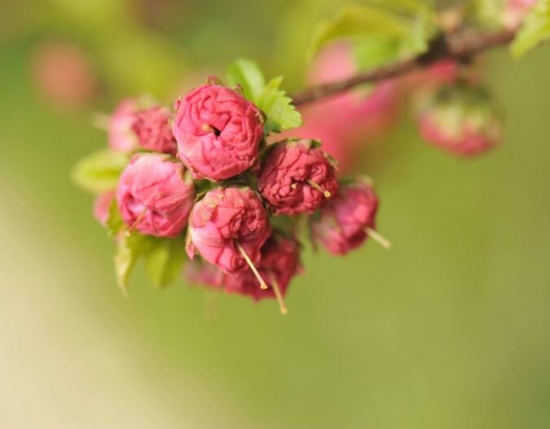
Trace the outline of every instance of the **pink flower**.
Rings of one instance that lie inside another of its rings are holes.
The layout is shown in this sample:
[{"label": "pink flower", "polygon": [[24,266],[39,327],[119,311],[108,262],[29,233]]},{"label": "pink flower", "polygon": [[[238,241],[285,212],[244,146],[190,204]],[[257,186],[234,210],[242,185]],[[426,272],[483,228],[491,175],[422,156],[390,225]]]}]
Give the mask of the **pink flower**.
[{"label": "pink flower", "polygon": [[175,139],[172,132],[171,126],[169,122],[172,115],[169,109],[159,105],[158,105],[136,112],[132,127],[132,130],[136,136],[138,144],[142,147],[149,150],[157,152],[175,155],[177,151]]},{"label": "pink flower", "polygon": [[137,137],[133,131],[133,127],[136,119],[136,114],[139,109],[138,101],[134,99],[126,99],[119,103],[119,104],[110,118],[108,126],[108,140],[110,148],[116,151],[123,152],[130,152],[138,148],[138,142]]},{"label": "pink flower", "polygon": [[265,279],[268,289],[262,289],[253,273],[249,271],[244,272],[238,275],[227,275],[223,282],[226,292],[247,295],[256,300],[260,300],[266,298],[277,298],[276,288],[278,287],[282,298],[285,296],[289,285],[292,278],[301,271],[300,256],[301,246],[295,239],[279,235],[272,235],[269,240],[265,243],[261,250],[261,258],[258,267],[260,275]]},{"label": "pink flower", "polygon": [[192,209],[189,221],[189,241],[187,250],[191,259],[197,252],[208,262],[217,266],[226,273],[235,273],[246,271],[249,267],[244,254],[248,257],[253,264],[257,263],[260,257],[260,249],[270,234],[270,229],[266,212],[260,199],[254,191],[246,187],[230,187],[228,188],[216,188],[206,193],[203,199],[197,202]]},{"label": "pink flower", "polygon": [[123,219],[126,224],[144,234],[162,237],[175,237],[184,229],[187,224],[190,211],[194,201],[194,185],[192,181],[185,173],[184,166],[168,155],[154,154],[135,155],[130,163],[123,172],[120,178],[117,191],[117,203]]},{"label": "pink flower", "polygon": [[302,271],[300,260],[301,247],[298,241],[293,238],[274,233],[262,247],[259,263],[257,268],[260,276],[267,281],[263,290],[255,274],[249,270],[235,274],[226,274],[218,266],[195,259],[187,263],[184,273],[185,277],[191,282],[205,285],[218,289],[224,289],[226,293],[246,295],[257,301],[267,298],[276,298],[279,303],[281,313],[286,314],[287,310],[284,301],[291,279]]},{"label": "pink flower", "polygon": [[109,217],[109,213],[111,204],[115,197],[116,191],[112,189],[111,191],[107,191],[99,195],[96,199],[94,203],[93,210],[93,214],[96,220],[101,224],[105,226]]},{"label": "pink flower", "polygon": [[272,213],[290,215],[305,213],[312,213],[337,192],[338,186],[334,164],[313,140],[289,140],[274,145],[263,163],[258,182],[259,191],[268,203]]},{"label": "pink flower", "polygon": [[128,153],[142,147],[148,150],[176,155],[176,145],[169,121],[171,117],[170,109],[154,103],[145,97],[124,99],[119,104],[111,116],[108,125],[108,136],[109,146],[116,151]]},{"label": "pink flower", "polygon": [[442,88],[434,93],[425,103],[421,109],[418,119],[420,133],[427,142],[432,144],[456,155],[471,156],[487,151],[500,143],[502,134],[502,127],[500,117],[487,94],[479,88],[460,86]]},{"label": "pink flower", "polygon": [[255,165],[258,159],[260,145],[263,135],[263,125],[260,111],[250,102],[237,92],[224,86],[207,84],[196,88],[178,101],[175,120],[173,124],[173,130],[177,143],[179,157],[197,179],[223,180],[240,174]]},{"label": "pink flower", "polygon": [[321,244],[331,253],[335,255],[343,255],[363,244],[369,235],[368,229],[375,231],[375,218],[378,207],[378,199],[372,187],[363,182],[359,181],[352,184],[341,187],[338,195],[323,207],[318,218],[313,220],[311,226],[314,241]]}]

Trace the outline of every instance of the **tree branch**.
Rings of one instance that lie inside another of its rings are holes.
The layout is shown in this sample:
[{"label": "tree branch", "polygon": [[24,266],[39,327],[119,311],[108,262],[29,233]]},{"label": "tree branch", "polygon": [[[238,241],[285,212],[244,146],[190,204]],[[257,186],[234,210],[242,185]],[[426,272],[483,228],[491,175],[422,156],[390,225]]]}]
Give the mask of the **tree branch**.
[{"label": "tree branch", "polygon": [[299,106],[338,94],[361,84],[377,82],[397,77],[419,69],[423,69],[436,62],[445,59],[453,59],[459,61],[465,61],[478,54],[496,47],[509,44],[515,36],[515,31],[506,30],[495,33],[485,34],[473,33],[469,31],[464,31],[436,39],[427,52],[414,58],[358,74],[350,78],[341,81],[324,84],[308,88],[291,96],[295,105]]}]

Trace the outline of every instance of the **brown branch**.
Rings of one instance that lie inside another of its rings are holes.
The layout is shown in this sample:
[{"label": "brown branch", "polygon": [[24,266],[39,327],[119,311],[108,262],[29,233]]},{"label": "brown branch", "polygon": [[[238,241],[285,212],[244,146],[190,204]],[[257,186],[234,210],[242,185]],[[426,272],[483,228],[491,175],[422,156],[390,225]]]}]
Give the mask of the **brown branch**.
[{"label": "brown branch", "polygon": [[397,77],[428,66],[443,59],[454,59],[458,61],[465,61],[478,54],[487,50],[510,43],[516,35],[514,31],[505,30],[500,32],[489,34],[472,33],[468,31],[459,32],[447,37],[442,37],[434,41],[427,53],[418,56],[410,59],[373,70],[361,73],[342,81],[324,84],[308,88],[291,96],[296,106],[302,105],[335,95],[362,84],[376,82]]}]

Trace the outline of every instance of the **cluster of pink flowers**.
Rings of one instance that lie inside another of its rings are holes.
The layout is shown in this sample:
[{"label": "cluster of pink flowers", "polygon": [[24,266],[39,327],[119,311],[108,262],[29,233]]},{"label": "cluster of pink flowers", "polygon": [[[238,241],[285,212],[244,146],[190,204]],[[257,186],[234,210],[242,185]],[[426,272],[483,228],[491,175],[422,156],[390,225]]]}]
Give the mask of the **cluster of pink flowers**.
[{"label": "cluster of pink flowers", "polygon": [[276,298],[284,314],[286,310],[284,299],[291,281],[302,270],[301,261],[300,226],[305,225],[314,243],[324,247],[332,254],[342,255],[359,246],[370,236],[387,246],[389,244],[374,230],[378,199],[369,181],[357,179],[339,183],[336,163],[321,147],[320,143],[311,139],[289,138],[267,145],[264,131],[265,115],[239,91],[216,83],[207,83],[189,92],[176,102],[175,111],[160,105],[140,100],[124,100],[111,117],[109,125],[109,145],[112,150],[128,154],[130,161],[119,177],[117,189],[99,195],[94,208],[95,217],[105,225],[113,206],[117,208],[124,223],[123,232],[173,239],[186,236],[186,252],[189,258],[183,274],[190,280],[232,293],[247,295],[254,299]]}]

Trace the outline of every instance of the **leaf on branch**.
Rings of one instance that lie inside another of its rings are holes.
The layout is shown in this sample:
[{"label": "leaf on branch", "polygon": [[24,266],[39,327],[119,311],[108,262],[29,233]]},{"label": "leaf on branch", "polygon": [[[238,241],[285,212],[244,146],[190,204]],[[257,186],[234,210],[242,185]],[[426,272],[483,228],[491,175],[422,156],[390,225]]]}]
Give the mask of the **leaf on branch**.
[{"label": "leaf on branch", "polygon": [[123,292],[126,293],[128,280],[131,273],[136,263],[141,256],[148,251],[151,245],[153,238],[149,236],[142,235],[133,231],[130,235],[120,234],[117,244],[117,250],[115,256],[115,270],[118,283]]},{"label": "leaf on branch", "polygon": [[550,0],[539,0],[534,8],[530,11],[525,20],[523,25],[511,46],[512,54],[516,57],[521,57],[544,41],[550,39]]},{"label": "leaf on branch", "polygon": [[229,84],[234,86],[239,85],[243,90],[245,97],[254,103],[266,116],[266,122],[264,128],[266,133],[275,132],[279,132],[298,127],[302,124],[301,116],[292,103],[292,99],[286,95],[286,92],[280,88],[283,78],[281,77],[275,77],[266,83],[264,76],[257,64],[249,60],[243,59],[238,59],[229,67],[227,79]]},{"label": "leaf on branch", "polygon": [[151,243],[144,256],[145,260],[145,268],[150,280],[156,288],[163,288],[167,286],[177,278],[181,273],[186,259],[185,242],[181,237],[175,239],[165,238],[154,238]]},{"label": "leaf on branch", "polygon": [[[337,16],[332,20],[319,24],[315,33],[310,49],[310,57],[315,56],[325,45],[341,39],[350,39],[358,56],[358,63],[365,66],[380,65],[396,59],[404,54],[418,54],[427,50],[429,40],[435,33],[435,27],[431,21],[433,10],[433,5],[431,1],[423,2],[412,0],[399,0],[385,1],[379,0],[370,5],[351,5],[343,8]],[[379,49],[376,48],[376,44],[385,45]]]},{"label": "leaf on branch", "polygon": [[277,133],[286,130],[296,128],[302,125],[302,120],[300,114],[292,103],[292,99],[286,95],[285,91],[280,89],[283,77],[275,77],[265,87],[258,101],[259,108],[266,114],[267,118],[264,128],[266,133],[275,132]]},{"label": "leaf on branch", "polygon": [[113,189],[117,186],[118,180],[122,171],[126,166],[128,162],[128,156],[124,154],[105,149],[94,153],[90,155],[78,162],[73,171],[72,177],[74,182],[83,189],[92,193],[97,194]]}]

